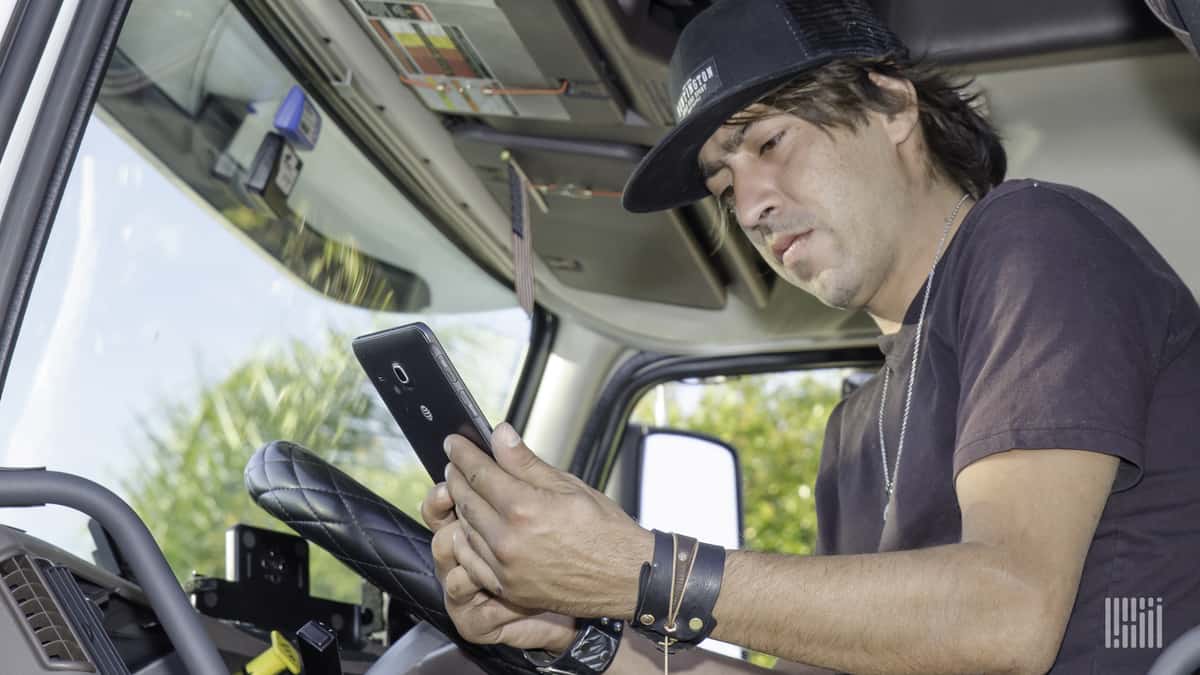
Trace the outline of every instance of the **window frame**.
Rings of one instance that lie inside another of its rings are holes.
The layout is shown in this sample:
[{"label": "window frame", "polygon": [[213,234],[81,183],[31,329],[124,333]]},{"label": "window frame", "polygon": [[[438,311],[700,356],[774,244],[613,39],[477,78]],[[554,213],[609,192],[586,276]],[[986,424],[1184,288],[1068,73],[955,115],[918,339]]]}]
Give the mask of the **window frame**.
[{"label": "window frame", "polygon": [[[0,392],[2,394],[24,315],[48,238],[83,136],[131,0],[89,0],[76,6],[67,34],[58,53],[10,32],[21,27],[9,25],[5,38],[7,51],[43,48],[40,60],[58,57],[46,91],[35,101],[25,97],[31,82],[23,77],[6,78],[7,71],[18,59],[4,59],[0,64],[0,81],[21,90],[21,110],[38,109],[36,120],[24,148],[14,148],[7,138],[4,154],[36,148],[38,152],[24,152],[0,220]],[[15,14],[23,5],[14,8],[14,22],[30,17],[32,13]],[[62,14],[62,0],[52,4],[56,18]],[[2,91],[6,97],[17,91]]]},{"label": "window frame", "polygon": [[621,450],[626,444],[624,439],[635,404],[656,385],[686,379],[725,376],[759,375],[794,371],[833,368],[877,367],[883,363],[883,355],[877,347],[871,346],[718,356],[675,356],[644,352],[634,354],[619,366],[604,387],[589,418],[572,457],[569,470],[594,488],[602,490],[606,489]]}]

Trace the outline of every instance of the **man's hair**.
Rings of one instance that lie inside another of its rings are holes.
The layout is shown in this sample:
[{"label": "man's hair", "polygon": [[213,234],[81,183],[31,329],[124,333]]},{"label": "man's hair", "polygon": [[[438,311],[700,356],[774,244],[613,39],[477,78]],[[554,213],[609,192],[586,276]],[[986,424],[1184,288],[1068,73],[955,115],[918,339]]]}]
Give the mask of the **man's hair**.
[{"label": "man's hair", "polygon": [[[871,72],[911,82],[916,92],[919,120],[925,142],[930,175],[950,181],[976,199],[982,198],[990,189],[1004,180],[1007,161],[998,133],[979,108],[979,92],[971,91],[973,80],[955,78],[936,66],[924,63],[911,63],[889,58],[871,58],[835,61],[797,76],[757,100],[770,109],[759,112],[737,114],[726,124],[740,124],[781,113],[793,114],[825,130],[838,127],[856,130],[867,121],[867,110],[888,114],[902,112],[911,102],[905,95],[875,85],[868,76]],[[721,209],[724,220],[731,215],[726,209]]]}]

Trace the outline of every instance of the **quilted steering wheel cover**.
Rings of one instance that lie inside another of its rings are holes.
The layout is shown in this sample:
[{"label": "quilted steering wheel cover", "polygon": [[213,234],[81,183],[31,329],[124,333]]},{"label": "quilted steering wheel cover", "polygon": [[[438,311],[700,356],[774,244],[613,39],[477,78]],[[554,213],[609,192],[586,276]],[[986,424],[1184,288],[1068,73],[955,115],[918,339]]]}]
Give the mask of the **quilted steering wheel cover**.
[{"label": "quilted steering wheel cover", "polygon": [[430,547],[432,532],[343,472],[301,446],[285,441],[272,441],[254,453],[245,468],[245,485],[257,504],[306,539],[326,550],[367,580],[390,594],[392,603],[399,603],[407,613],[434,626],[459,646],[468,657],[488,673],[499,675],[530,675],[537,673],[517,649],[499,645],[483,646],[468,642],[459,635],[445,609],[442,588],[434,573],[435,568]]}]

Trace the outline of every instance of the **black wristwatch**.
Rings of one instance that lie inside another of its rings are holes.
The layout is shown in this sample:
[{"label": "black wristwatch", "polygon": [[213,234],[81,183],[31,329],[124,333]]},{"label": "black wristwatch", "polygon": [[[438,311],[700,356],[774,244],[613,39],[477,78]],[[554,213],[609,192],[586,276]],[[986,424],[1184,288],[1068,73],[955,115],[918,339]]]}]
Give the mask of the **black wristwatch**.
[{"label": "black wristwatch", "polygon": [[539,672],[549,675],[596,675],[607,670],[614,660],[619,647],[624,626],[623,621],[606,618],[598,619],[577,619],[578,633],[568,649],[558,656],[554,656],[542,650],[524,652],[525,659]]}]

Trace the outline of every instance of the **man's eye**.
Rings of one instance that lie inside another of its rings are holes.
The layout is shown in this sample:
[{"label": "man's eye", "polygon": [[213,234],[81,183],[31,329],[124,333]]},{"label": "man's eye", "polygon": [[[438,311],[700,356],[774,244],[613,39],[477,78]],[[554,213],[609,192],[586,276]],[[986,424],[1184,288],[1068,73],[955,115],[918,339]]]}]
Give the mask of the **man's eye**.
[{"label": "man's eye", "polygon": [[775,147],[780,141],[786,130],[782,130],[774,135],[763,144],[760,149],[760,155],[764,154]]}]

